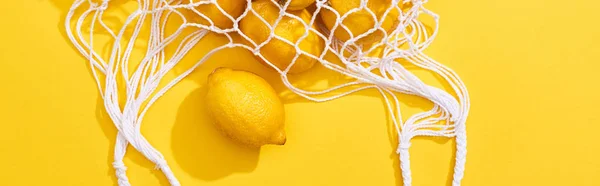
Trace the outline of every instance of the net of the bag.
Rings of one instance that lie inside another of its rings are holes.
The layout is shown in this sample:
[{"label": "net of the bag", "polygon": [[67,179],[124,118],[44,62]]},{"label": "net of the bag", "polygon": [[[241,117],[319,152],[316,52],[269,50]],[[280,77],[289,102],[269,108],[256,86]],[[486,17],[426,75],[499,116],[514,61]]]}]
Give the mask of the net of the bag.
[{"label": "net of the bag", "polygon": [[[120,186],[130,185],[123,160],[128,144],[132,146],[150,160],[165,174],[171,185],[180,185],[161,153],[150,144],[140,132],[143,117],[154,102],[203,63],[213,54],[227,48],[244,48],[280,74],[283,84],[297,95],[316,102],[323,102],[345,96],[361,90],[375,89],[380,92],[394,124],[399,143],[398,151],[404,185],[411,185],[411,177],[409,155],[410,140],[416,136],[432,136],[456,138],[457,149],[453,180],[453,186],[460,185],[463,176],[466,153],[466,134],[465,125],[470,105],[468,93],[464,84],[456,73],[423,53],[434,39],[438,30],[439,16],[424,7],[426,0],[139,0],[135,1],[117,0],[76,0],[67,16],[66,26],[67,34],[80,53],[88,59],[107,111],[119,132],[116,141],[113,163]],[[288,79],[288,74],[305,71],[316,64],[348,77],[351,81],[321,90],[309,90],[298,87]],[[161,83],[165,77],[210,31],[226,37],[228,42],[211,50],[188,69],[166,83]],[[416,95],[431,101],[435,105],[429,110],[415,114],[403,121],[398,94]],[[431,71],[443,78],[451,88],[450,93],[427,84],[408,70],[407,64]],[[128,2],[137,2],[137,8],[128,14],[124,23],[113,25],[106,24],[110,8]],[[108,38],[108,54],[103,56],[94,42],[100,32]],[[141,59],[134,62],[132,56],[135,47],[140,45],[146,49]],[[433,20],[431,28],[425,25],[424,19]],[[176,45],[175,50],[168,52],[166,48]],[[180,20],[173,24],[173,16]],[[174,31],[166,31],[175,26]]]}]

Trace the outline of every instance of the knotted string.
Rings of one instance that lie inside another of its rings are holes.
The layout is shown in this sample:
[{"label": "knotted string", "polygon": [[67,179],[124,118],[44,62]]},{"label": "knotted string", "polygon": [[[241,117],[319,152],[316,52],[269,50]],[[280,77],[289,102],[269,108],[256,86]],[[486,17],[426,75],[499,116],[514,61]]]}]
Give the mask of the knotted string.
[{"label": "knotted string", "polygon": [[[249,14],[259,15],[251,7],[252,0],[246,0],[247,6],[238,18],[230,15],[214,0],[137,0],[139,7],[128,16],[126,21],[118,28],[119,32],[115,34],[103,20],[106,9],[110,6],[110,0],[75,0],[67,16],[65,26],[69,38],[76,48],[89,62],[106,110],[118,130],[113,163],[120,186],[130,186],[123,160],[127,146],[131,145],[156,165],[165,175],[171,185],[180,185],[161,153],[152,146],[141,133],[141,123],[147,111],[154,102],[203,63],[211,56],[222,49],[239,47],[247,49],[279,73],[285,86],[301,97],[317,102],[323,102],[339,98],[365,89],[377,89],[384,99],[399,138],[398,151],[404,184],[408,186],[412,185],[409,154],[410,140],[416,136],[429,136],[456,137],[457,149],[453,185],[458,186],[463,177],[466,154],[466,132],[465,125],[470,106],[469,96],[465,85],[455,72],[424,54],[423,50],[431,44],[438,32],[439,16],[424,7],[426,0],[390,0],[390,6],[379,16],[368,7],[367,0],[362,0],[359,6],[352,9],[342,15],[329,5],[328,0],[317,0],[311,20],[307,22],[301,18],[285,11],[291,1],[281,4],[275,0],[270,1],[281,10],[273,24],[269,24],[262,16],[256,16],[271,32],[268,38],[260,43],[256,43],[239,29],[239,21]],[[354,79],[350,82],[323,90],[311,91],[296,87],[288,78],[287,74],[302,54],[315,59],[326,68]],[[210,51],[191,67],[164,86],[159,88],[159,83],[209,31],[227,37],[229,42]],[[279,40],[295,48],[296,54],[286,69],[279,69],[259,52],[270,40]],[[430,110],[415,114],[403,122],[397,93],[420,96],[433,102],[435,106]],[[455,96],[441,89],[428,85],[397,61],[401,60],[431,71],[439,75],[450,85]],[[275,34],[274,30],[284,17],[300,20],[306,32],[294,42]],[[366,11],[374,20],[374,27],[358,35],[353,35],[350,28],[342,22],[352,14],[359,11]],[[137,67],[132,71],[128,68],[132,62],[130,56],[142,31],[149,29],[150,33],[146,43],[147,51]],[[113,44],[108,58],[104,58],[93,48],[95,35],[99,29],[108,33],[112,39]],[[198,11],[195,7],[213,5],[234,24],[229,28],[220,28],[203,12]],[[310,34],[315,34],[325,42],[325,48],[320,54],[315,55],[302,50],[299,45]],[[326,10],[333,12],[336,17],[336,23],[330,30],[317,20],[319,12]],[[381,27],[384,21],[393,10],[400,12],[397,18],[398,25],[390,32]],[[384,33],[382,39],[369,47],[361,45],[358,41],[376,32]],[[172,14],[183,21],[176,31],[170,34],[166,34],[166,27]],[[431,16],[436,22],[431,34],[419,19],[424,15]],[[194,23],[187,19],[182,10],[190,10],[198,17],[206,20],[208,24]],[[344,41],[337,39],[333,33],[338,29],[344,29],[351,37]],[[332,54],[341,61],[341,66],[325,59],[326,54]],[[178,49],[171,55],[167,55],[164,48],[175,44]],[[383,49],[381,56],[375,57],[367,55],[378,49]],[[120,95],[121,89],[117,84],[124,79],[125,95]],[[233,35],[240,35],[245,44],[235,43]],[[82,31],[83,26],[89,26],[90,30],[86,39]],[[187,33],[182,31],[187,28],[196,28],[195,32]],[[410,5],[409,9],[401,9],[399,4]],[[83,13],[75,15],[79,9],[86,9]],[[84,25],[84,21],[91,19],[90,25]],[[177,38],[184,38],[179,42],[175,42]],[[346,91],[333,92],[342,89]],[[123,105],[119,100],[125,100]]]}]

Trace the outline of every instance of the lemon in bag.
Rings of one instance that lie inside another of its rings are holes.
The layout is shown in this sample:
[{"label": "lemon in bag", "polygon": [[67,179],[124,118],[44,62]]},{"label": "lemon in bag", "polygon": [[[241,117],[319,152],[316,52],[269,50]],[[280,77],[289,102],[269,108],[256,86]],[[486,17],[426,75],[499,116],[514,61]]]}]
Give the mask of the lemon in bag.
[{"label": "lemon in bag", "polygon": [[[240,27],[241,32],[250,38],[254,43],[259,44],[265,42],[270,36],[271,31],[268,26],[260,20],[259,16],[265,20],[272,28],[279,15],[279,8],[269,0],[257,0],[252,3],[252,7],[259,15],[249,14],[241,20]],[[296,11],[289,11],[287,12],[301,18],[301,20],[286,16],[282,18],[278,25],[274,27],[274,31],[275,35],[279,36],[288,41],[295,44],[306,32],[305,24],[315,29],[315,27],[309,24],[312,16],[306,9]],[[273,37],[273,39],[260,49],[260,54],[269,62],[281,70],[285,70],[292,62],[296,54],[296,50],[295,46]],[[324,49],[324,41],[314,32],[309,30],[307,37],[302,40],[298,46],[300,50],[316,57],[320,56]],[[290,69],[289,73],[298,73],[303,72],[311,68],[318,60],[307,55],[301,54]]]},{"label": "lemon in bag", "polygon": [[[347,27],[350,32],[344,29],[339,23],[334,32],[335,37],[343,41],[351,39],[350,33],[355,37],[368,32],[371,29],[375,27],[376,21],[373,17],[374,14],[377,20],[383,20],[381,27],[386,33],[390,33],[398,24],[399,10],[394,6],[392,6],[392,0],[369,0],[366,8],[370,10],[373,14],[365,9],[350,13],[341,23]],[[330,0],[327,2],[341,17],[353,9],[360,7],[361,0]],[[331,10],[323,8],[319,14],[325,25],[331,31],[338,21],[338,16]],[[359,44],[371,44],[381,40],[385,34],[382,30],[377,30],[356,41]],[[393,7],[386,15],[385,13],[389,7]],[[402,5],[396,5],[400,8]]]},{"label": "lemon in bag", "polygon": [[[199,12],[203,14],[207,17],[213,22],[216,27],[223,29],[232,28],[233,26],[233,20],[227,17],[223,12],[219,10],[218,6],[225,11],[225,13],[229,15],[235,19],[239,18],[244,11],[247,5],[247,0],[216,0],[216,4],[206,4],[198,5],[195,9]],[[210,26],[210,22],[204,18],[198,15],[194,15],[199,24]]]}]

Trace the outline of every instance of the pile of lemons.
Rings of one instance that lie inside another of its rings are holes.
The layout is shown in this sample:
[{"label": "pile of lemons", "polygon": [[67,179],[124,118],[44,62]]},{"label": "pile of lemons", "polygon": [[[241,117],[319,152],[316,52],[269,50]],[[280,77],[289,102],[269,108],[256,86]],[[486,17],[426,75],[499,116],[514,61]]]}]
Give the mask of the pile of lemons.
[{"label": "pile of lemons", "polygon": [[[208,92],[206,96],[206,103],[211,116],[220,130],[230,138],[245,145],[257,147],[268,144],[284,145],[286,141],[286,136],[284,130],[284,107],[276,92],[265,80],[253,73],[223,68],[218,68],[208,77]],[[315,26],[309,24],[313,18],[314,13],[309,10],[316,0],[254,0],[251,5],[254,12],[250,12],[242,18],[239,24],[240,31],[255,44],[260,44],[268,40],[271,35],[271,29],[280,15],[280,7],[289,3],[285,11],[302,19],[301,20],[287,16],[283,16],[279,23],[274,28],[274,34],[292,43],[296,43],[305,35],[298,46],[306,54],[302,54],[293,62],[297,52],[296,47],[279,39],[273,38],[261,48],[260,52],[263,57],[282,71],[288,69],[290,73],[301,73],[311,68],[318,60],[307,55],[320,56],[325,48],[323,38],[319,37]],[[367,6],[368,10],[363,9],[349,14],[342,22],[346,29],[337,23],[339,15],[343,15],[355,8],[360,7],[361,0],[327,0],[328,5],[335,11],[323,8],[317,14],[324,25],[330,30],[335,29],[334,34],[336,38],[345,41],[365,33],[375,27],[376,22],[373,17],[383,21],[379,29],[357,40],[357,43],[367,45],[381,40],[386,33],[392,31],[398,23],[397,18],[399,14],[396,8],[388,9],[391,5],[392,0],[369,0]],[[196,7],[198,11],[210,18],[215,26],[224,29],[233,27],[233,21],[223,14],[215,4],[207,4]],[[216,0],[217,5],[234,18],[239,18],[247,7],[247,0]],[[202,20],[200,24],[209,24],[208,20]],[[313,26],[308,34],[306,26]],[[251,41],[247,44],[253,45]]]}]

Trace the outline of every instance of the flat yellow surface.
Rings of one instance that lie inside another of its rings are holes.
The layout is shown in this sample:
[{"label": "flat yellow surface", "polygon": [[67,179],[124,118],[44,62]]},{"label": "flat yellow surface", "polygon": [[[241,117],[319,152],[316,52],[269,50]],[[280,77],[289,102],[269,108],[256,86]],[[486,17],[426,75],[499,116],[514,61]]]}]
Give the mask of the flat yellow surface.
[{"label": "flat yellow surface", "polygon": [[[464,186],[506,186],[557,185],[600,186],[600,108],[600,72],[600,28],[597,24],[599,1],[560,1],[556,0],[506,1],[465,0],[461,1],[432,0],[428,7],[442,16],[440,35],[427,52],[437,60],[455,69],[469,87],[472,100],[472,111],[467,124],[469,145]],[[381,99],[375,91],[367,91],[330,102],[318,104],[299,99],[285,99],[288,141],[284,147],[268,146],[258,150],[242,149],[215,131],[206,115],[202,102],[206,75],[217,66],[228,66],[252,71],[267,76],[279,92],[284,90],[275,75],[252,58],[249,52],[241,50],[229,50],[217,54],[189,78],[181,83],[157,102],[144,120],[142,131],[152,144],[162,152],[183,185],[258,185],[262,186],[355,185],[401,185],[394,139],[388,135],[388,120]],[[55,185],[112,185],[116,183],[111,163],[116,130],[105,113],[96,86],[85,62],[67,40],[62,25],[71,0],[6,0],[0,7],[0,124],[0,185],[20,186]],[[454,141],[441,138],[414,138],[411,152],[414,186],[436,186],[449,184],[454,150]],[[165,177],[131,147],[125,161],[132,184],[146,186],[167,185]],[[430,103],[418,98],[404,96],[402,100],[409,113],[429,107]],[[434,77],[424,77],[425,81],[439,85]]]}]

